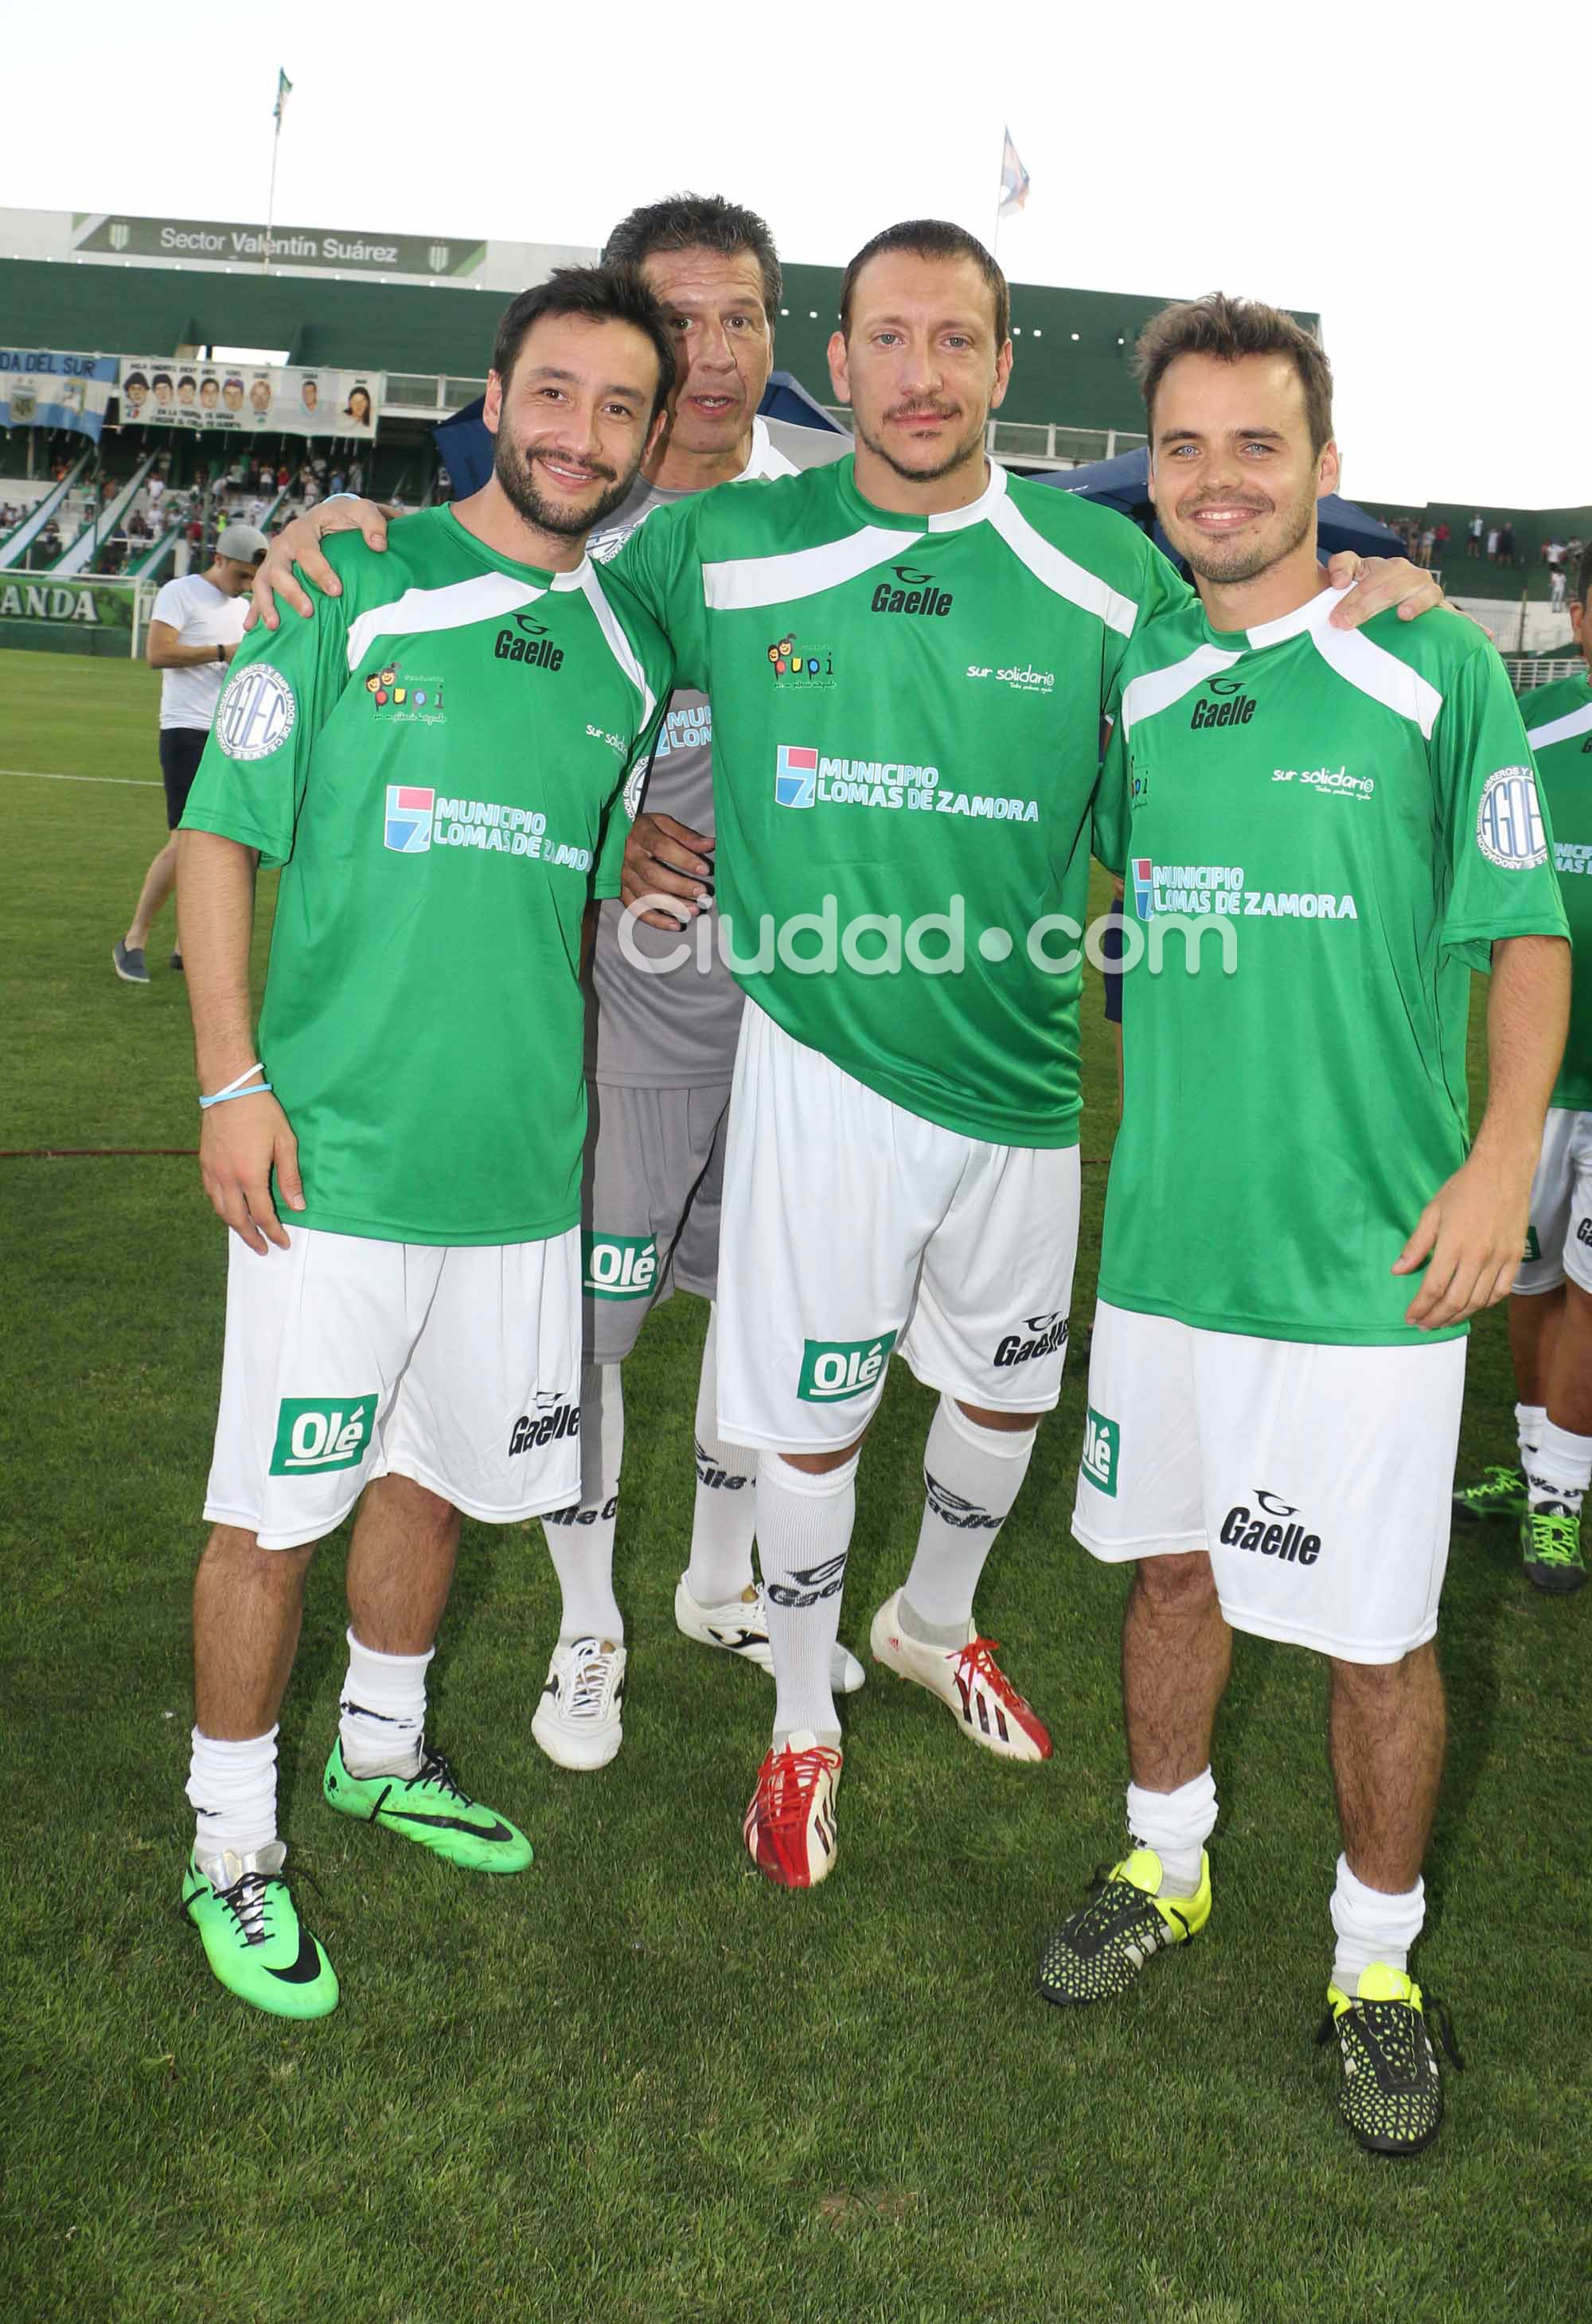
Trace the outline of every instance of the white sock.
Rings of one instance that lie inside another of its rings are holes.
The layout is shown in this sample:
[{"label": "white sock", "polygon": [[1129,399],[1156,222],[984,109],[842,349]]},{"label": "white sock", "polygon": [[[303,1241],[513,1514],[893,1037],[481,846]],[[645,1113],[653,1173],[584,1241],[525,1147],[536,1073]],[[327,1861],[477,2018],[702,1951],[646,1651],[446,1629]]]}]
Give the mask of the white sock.
[{"label": "white sock", "polygon": [[969,1419],[954,1398],[942,1393],[929,1435],[924,1456],[925,1502],[915,1555],[902,1593],[900,1613],[902,1628],[923,1643],[951,1647],[966,1644],[976,1589],[997,1533],[1022,1488],[1035,1442],[1037,1427],[1008,1432],[988,1429]]},{"label": "white sock", "polygon": [[1546,1406],[1517,1403],[1514,1408],[1517,1428],[1517,1435],[1523,1469],[1529,1469],[1532,1456],[1539,1445],[1542,1432],[1547,1424]]},{"label": "white sock", "polygon": [[1592,1436],[1576,1434],[1545,1418],[1540,1439],[1533,1448],[1527,1479],[1532,1507],[1558,1503],[1578,1516],[1583,1498],[1592,1481]]},{"label": "white sock", "polygon": [[816,1474],[796,1468],[781,1455],[764,1452],[759,1459],[756,1481],[756,1530],[764,1577],[764,1596],[776,1685],[773,1741],[778,1747],[793,1730],[810,1729],[820,1741],[838,1743],[841,1728],[831,1689],[831,1660],[838,1637],[847,1554],[854,1520],[858,1453],[828,1473]]},{"label": "white sock", "polygon": [[1420,1878],[1409,1893],[1391,1894],[1369,1888],[1352,1873],[1345,1855],[1339,1855],[1330,1911],[1337,1941],[1332,1982],[1350,1998],[1355,1997],[1360,1975],[1376,1961],[1400,1971],[1407,1971],[1409,1951],[1421,1932],[1424,1917],[1424,1885]]},{"label": "white sock", "polygon": [[1129,1833],[1136,1844],[1153,1850],[1162,1862],[1162,1875],[1158,1895],[1186,1899],[1199,1890],[1202,1852],[1217,1819],[1217,1796],[1209,1766],[1199,1775],[1168,1793],[1148,1791],[1130,1782],[1126,1791]]},{"label": "white sock", "polygon": [[346,1634],[350,1656],[342,1691],[339,1728],[344,1762],[351,1775],[365,1777],[380,1775],[412,1776],[420,1767],[426,1713],[426,1673],[435,1648],[415,1655],[382,1653],[362,1645],[350,1627]]},{"label": "white sock", "polygon": [[560,1645],[588,1636],[622,1645],[625,1622],[614,1594],[613,1572],[618,1494],[624,1444],[624,1403],[620,1365],[586,1362],[582,1365],[580,1435],[582,1480],[580,1502],[542,1517],[545,1540],[561,1591]]},{"label": "white sock", "polygon": [[278,1729],[274,1725],[264,1736],[240,1740],[209,1738],[196,1725],[190,1732],[191,1754],[187,1794],[196,1812],[195,1851],[202,1860],[230,1851],[247,1856],[276,1840],[276,1750]]},{"label": "white sock", "polygon": [[717,1309],[712,1305],[703,1350],[695,1420],[696,1490],[687,1586],[699,1605],[717,1606],[740,1597],[753,1582],[752,1551],[755,1523],[755,1452],[729,1445],[718,1435],[717,1416]]}]

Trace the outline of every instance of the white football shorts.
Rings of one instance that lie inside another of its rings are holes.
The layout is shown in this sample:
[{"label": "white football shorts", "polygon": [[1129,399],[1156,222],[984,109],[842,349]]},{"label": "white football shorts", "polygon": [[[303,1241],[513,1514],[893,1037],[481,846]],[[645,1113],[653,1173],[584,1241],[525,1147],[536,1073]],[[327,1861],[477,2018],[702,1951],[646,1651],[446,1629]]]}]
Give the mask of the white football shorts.
[{"label": "white football shorts", "polygon": [[948,1130],[893,1103],[786,1033],[750,1001],[743,1016],[729,1120],[717,1287],[719,1434],[733,1444],[802,1453],[843,1446],[859,1435],[880,1401],[891,1352],[900,1353],[920,1380],[976,1407],[1042,1414],[1059,1399],[1078,1226],[1078,1149],[1003,1147]]},{"label": "white football shorts", "polygon": [[290,1249],[258,1257],[231,1234],[221,1398],[205,1517],[255,1533],[264,1548],[292,1548],[319,1540],[344,1521],[367,1483],[390,1473],[406,1476],[477,1519],[504,1524],[565,1507],[579,1499],[580,1231],[510,1246],[441,1247],[391,1242],[300,1227],[289,1222]]},{"label": "white football shorts", "polygon": [[1542,1144],[1531,1193],[1531,1240],[1513,1288],[1517,1296],[1541,1295],[1557,1289],[1568,1277],[1592,1296],[1592,1113],[1554,1107],[1547,1113]]},{"label": "white football shorts", "polygon": [[1097,1558],[1114,1563],[1209,1549],[1224,1616],[1231,1628],[1355,1663],[1389,1664],[1433,1637],[1446,1565],[1467,1343],[1464,1338],[1388,1346],[1305,1344],[1217,1332],[1099,1304],[1093,1330],[1084,1445],[1072,1530]]}]

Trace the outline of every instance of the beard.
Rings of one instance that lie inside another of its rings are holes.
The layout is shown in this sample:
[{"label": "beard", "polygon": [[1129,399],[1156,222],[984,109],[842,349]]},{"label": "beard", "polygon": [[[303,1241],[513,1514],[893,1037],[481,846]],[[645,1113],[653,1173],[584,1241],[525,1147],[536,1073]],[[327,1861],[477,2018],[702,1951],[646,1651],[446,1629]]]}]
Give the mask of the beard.
[{"label": "beard", "polygon": [[508,440],[501,427],[494,439],[494,475],[507,498],[524,521],[549,534],[562,539],[580,539],[620,506],[632,489],[638,468],[634,468],[622,476],[614,469],[589,463],[594,477],[608,480],[594,504],[578,510],[543,496],[535,480],[534,456]]},{"label": "beard", "polygon": [[[1175,532],[1167,527],[1169,537],[1199,578],[1226,586],[1253,580],[1293,553],[1308,535],[1317,507],[1314,489],[1286,510],[1280,538],[1245,542],[1212,540],[1190,528],[1186,533],[1180,523]],[[1263,515],[1267,511],[1257,507],[1256,513]]]},{"label": "beard", "polygon": [[[858,440],[905,481],[918,483],[934,482],[967,464],[974,456],[982,452],[988,414],[985,413],[948,455],[929,467],[908,465],[893,453],[884,442],[862,423],[854,412],[854,428]],[[934,417],[949,417],[953,415],[935,413]]]}]

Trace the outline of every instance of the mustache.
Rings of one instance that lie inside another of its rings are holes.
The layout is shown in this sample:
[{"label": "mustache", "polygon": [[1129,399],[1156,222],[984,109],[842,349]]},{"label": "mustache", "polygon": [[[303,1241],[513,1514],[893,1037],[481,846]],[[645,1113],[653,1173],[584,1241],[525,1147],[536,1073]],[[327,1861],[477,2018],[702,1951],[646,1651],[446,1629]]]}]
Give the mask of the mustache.
[{"label": "mustache", "polygon": [[610,484],[617,482],[617,470],[600,462],[587,458],[574,459],[574,456],[559,456],[547,447],[515,447],[525,470],[529,471],[537,461],[550,457],[568,456],[596,480]]},{"label": "mustache", "polygon": [[885,414],[886,420],[892,421],[903,421],[917,418],[931,418],[939,420],[949,420],[959,416],[960,407],[953,402],[925,402],[919,401],[892,408]]}]

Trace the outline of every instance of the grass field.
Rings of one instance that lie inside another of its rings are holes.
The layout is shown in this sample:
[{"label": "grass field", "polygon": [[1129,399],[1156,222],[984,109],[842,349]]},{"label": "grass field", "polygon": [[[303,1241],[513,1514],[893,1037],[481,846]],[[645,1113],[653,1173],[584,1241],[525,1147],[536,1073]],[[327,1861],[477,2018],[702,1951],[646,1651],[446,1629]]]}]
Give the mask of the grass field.
[{"label": "grass field", "polygon": [[[474,1787],[531,1830],[538,1860],[523,1880],[478,1883],[329,1814],[318,1797],[344,1660],[340,1540],[319,1557],[282,1738],[283,1822],[346,1996],[331,2020],[301,2030],[246,2012],[213,1984],[175,1903],[187,1849],[188,1601],[218,1375],[225,1242],[188,1158],[3,1158],[4,1726],[13,1784],[4,1903],[4,2318],[40,2324],[477,2324],[477,2319],[789,2319],[791,2324],[1037,2324],[1037,2319],[1546,2324],[1588,2316],[1587,1621],[1592,1607],[1530,1591],[1507,1527],[1456,1543],[1441,1643],[1454,1717],[1420,1972],[1450,2001],[1468,2061],[1437,2149],[1402,2167],[1360,2157],[1334,2116],[1334,2066],[1311,2043],[1325,1987],[1334,1832],[1323,1751],[1321,1670],[1303,1655],[1241,1639],[1217,1746],[1223,1806],[1210,1933],[1106,2012],[1062,2015],[1031,1993],[1037,1938],[1122,1831],[1115,1646],[1124,1583],[1069,1541],[1112,1084],[1097,991],[1090,992],[1085,1230],[1067,1388],[985,1581],[980,1616],[1055,1734],[1054,1760],[1032,1771],[990,1764],[926,1697],[878,1674],[851,1704],[839,1866],[811,1896],[773,1892],[748,1867],[737,1829],[773,1703],[766,1680],[686,1645],[671,1620],[691,1512],[690,1425],[703,1307],[682,1296],[652,1318],[625,1377],[629,1434],[618,1559],[632,1648],[625,1751],[597,1778],[556,1775],[528,1736],[557,1610],[540,1535],[469,1526],[434,1682],[434,1729]],[[161,965],[147,991],[117,983],[107,957],[162,830],[152,678],[119,663],[0,654],[0,938],[8,965],[0,1050],[5,1148],[186,1148],[197,1134],[184,994]],[[898,1369],[864,1467],[843,1632],[855,1647],[912,1554],[930,1398]],[[1466,1460],[1507,1453],[1512,1396],[1499,1316],[1475,1333]]]}]

